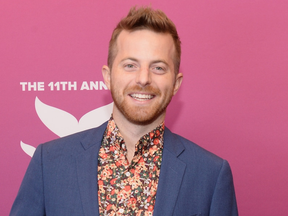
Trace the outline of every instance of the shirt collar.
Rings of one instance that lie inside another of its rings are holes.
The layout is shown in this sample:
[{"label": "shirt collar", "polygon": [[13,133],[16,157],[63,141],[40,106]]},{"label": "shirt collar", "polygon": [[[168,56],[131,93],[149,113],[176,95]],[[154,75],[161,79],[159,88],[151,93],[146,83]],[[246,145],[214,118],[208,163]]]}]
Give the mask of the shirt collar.
[{"label": "shirt collar", "polygon": [[[157,127],[141,137],[137,143],[135,147],[135,155],[142,154],[143,154],[148,151],[149,154],[153,155],[156,150],[164,148],[163,147],[163,140],[165,125],[163,121],[161,124],[157,126]],[[119,141],[119,143],[123,143],[124,139],[119,130],[112,116],[108,122],[107,126],[106,131],[104,134],[105,138],[109,138],[113,140],[115,140],[114,139]],[[120,149],[121,147],[124,151],[126,147],[125,145],[120,145]]]}]

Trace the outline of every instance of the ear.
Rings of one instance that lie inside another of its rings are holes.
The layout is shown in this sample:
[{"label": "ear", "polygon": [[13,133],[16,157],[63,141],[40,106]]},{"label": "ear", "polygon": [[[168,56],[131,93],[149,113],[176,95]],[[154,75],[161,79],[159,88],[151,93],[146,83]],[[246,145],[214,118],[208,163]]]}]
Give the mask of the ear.
[{"label": "ear", "polygon": [[183,74],[182,73],[178,73],[176,76],[174,87],[173,94],[174,95],[177,93],[182,83],[183,78]]},{"label": "ear", "polygon": [[111,76],[111,72],[108,66],[104,65],[102,68],[102,74],[105,84],[110,91],[110,84]]}]

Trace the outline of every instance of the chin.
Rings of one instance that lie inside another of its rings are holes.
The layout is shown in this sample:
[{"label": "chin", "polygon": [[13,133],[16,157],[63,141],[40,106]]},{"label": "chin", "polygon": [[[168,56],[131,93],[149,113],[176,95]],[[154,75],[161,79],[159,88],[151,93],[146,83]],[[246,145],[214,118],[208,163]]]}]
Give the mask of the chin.
[{"label": "chin", "polygon": [[139,125],[146,125],[150,124],[154,122],[158,119],[162,119],[161,116],[163,116],[165,114],[166,108],[165,109],[157,110],[156,112],[151,110],[145,111],[145,112],[143,111],[139,113],[139,108],[137,111],[127,110],[125,109],[121,111],[122,110],[120,110],[127,120],[134,124]]}]

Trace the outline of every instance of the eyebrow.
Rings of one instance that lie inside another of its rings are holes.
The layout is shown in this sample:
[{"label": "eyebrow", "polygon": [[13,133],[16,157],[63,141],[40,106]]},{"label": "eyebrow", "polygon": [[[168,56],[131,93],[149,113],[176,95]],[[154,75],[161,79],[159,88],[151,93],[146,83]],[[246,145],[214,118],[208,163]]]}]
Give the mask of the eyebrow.
[{"label": "eyebrow", "polygon": [[168,63],[166,61],[162,60],[155,60],[154,62],[153,60],[151,64],[159,63],[163,63],[164,64],[168,67],[169,67]]},{"label": "eyebrow", "polygon": [[129,58],[126,58],[120,61],[120,63],[125,61],[128,60],[129,60],[137,62],[139,61],[137,59],[128,57]]}]

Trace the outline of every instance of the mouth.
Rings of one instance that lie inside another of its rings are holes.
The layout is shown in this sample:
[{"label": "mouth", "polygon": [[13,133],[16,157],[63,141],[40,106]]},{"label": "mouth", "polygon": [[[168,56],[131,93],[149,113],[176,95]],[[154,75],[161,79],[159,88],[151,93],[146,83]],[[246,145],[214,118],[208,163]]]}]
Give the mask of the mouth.
[{"label": "mouth", "polygon": [[150,94],[146,94],[132,93],[134,94],[129,94],[129,96],[136,100],[141,101],[145,101],[153,99],[155,96],[155,95]]}]

